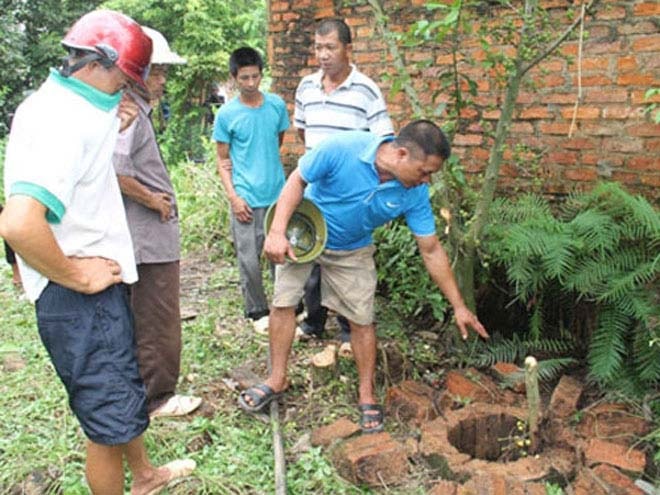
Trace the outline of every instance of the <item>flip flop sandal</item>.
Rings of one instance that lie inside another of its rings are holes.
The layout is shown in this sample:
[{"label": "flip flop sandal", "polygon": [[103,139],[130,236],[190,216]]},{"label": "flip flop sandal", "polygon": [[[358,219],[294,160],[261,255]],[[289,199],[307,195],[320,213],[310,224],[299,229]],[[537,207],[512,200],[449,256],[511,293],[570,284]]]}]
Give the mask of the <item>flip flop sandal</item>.
[{"label": "flip flop sandal", "polygon": [[[275,392],[272,388],[265,384],[261,384],[248,388],[240,393],[238,400],[240,407],[246,411],[251,413],[260,412],[267,405],[281,395],[281,392]],[[245,398],[249,398],[252,404],[247,402]],[[258,391],[264,392],[260,394]]]},{"label": "flip flop sandal", "polygon": [[150,419],[154,419],[160,417],[176,417],[188,415],[195,410],[201,405],[202,401],[201,397],[178,395],[174,395],[158,408],[150,413]]},{"label": "flip flop sandal", "polygon": [[170,486],[188,476],[195,470],[196,464],[194,460],[188,459],[182,459],[173,461],[163,466],[168,469],[169,475],[167,479],[157,487],[145,493],[145,495],[155,495],[161,493],[166,487]]},{"label": "flip flop sandal", "polygon": [[[383,406],[376,404],[360,404],[359,409],[361,413],[361,417],[359,423],[363,433],[375,433],[383,431],[384,427],[384,419]],[[367,427],[364,425],[375,422],[376,426]]]}]

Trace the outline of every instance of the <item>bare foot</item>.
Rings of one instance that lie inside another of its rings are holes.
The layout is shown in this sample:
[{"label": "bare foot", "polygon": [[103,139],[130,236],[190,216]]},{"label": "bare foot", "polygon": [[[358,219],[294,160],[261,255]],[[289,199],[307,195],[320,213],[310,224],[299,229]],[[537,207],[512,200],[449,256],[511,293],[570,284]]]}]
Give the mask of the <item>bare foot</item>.
[{"label": "bare foot", "polygon": [[131,495],[155,495],[159,493],[173,482],[189,475],[196,467],[195,461],[190,459],[182,459],[173,461],[153,470],[153,475],[147,478],[139,480],[135,480],[131,488]]}]

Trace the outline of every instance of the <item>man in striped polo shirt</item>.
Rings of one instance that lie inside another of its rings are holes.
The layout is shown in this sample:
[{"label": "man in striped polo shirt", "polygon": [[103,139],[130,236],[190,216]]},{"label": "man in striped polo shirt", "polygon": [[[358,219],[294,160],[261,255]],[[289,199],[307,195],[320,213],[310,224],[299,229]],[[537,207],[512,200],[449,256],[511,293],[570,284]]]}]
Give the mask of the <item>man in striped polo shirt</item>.
[{"label": "man in striped polo shirt", "polygon": [[[297,88],[295,97],[294,124],[308,152],[327,137],[342,131],[361,130],[384,136],[393,134],[393,127],[387,112],[386,105],[380,90],[374,81],[362,73],[350,61],[352,42],[350,30],[343,20],[331,18],[322,20],[316,28],[314,49],[316,58],[320,66],[320,70],[303,78]],[[321,306],[320,281],[320,267],[316,265],[306,285],[304,299],[307,312],[307,317],[301,325],[302,335],[319,337],[322,333],[325,325],[327,309]],[[342,342],[350,342],[350,331],[347,319],[338,316]]]}]

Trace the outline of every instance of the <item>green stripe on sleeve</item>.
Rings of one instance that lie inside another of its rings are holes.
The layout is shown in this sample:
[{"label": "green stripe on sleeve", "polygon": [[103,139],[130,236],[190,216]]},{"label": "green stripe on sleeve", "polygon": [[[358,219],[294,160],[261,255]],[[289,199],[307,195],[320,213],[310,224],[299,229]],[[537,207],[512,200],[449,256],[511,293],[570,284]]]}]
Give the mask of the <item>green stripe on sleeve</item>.
[{"label": "green stripe on sleeve", "polygon": [[65,212],[65,207],[59,199],[45,188],[33,183],[20,181],[13,184],[10,189],[10,196],[17,195],[23,195],[31,197],[43,204],[47,208],[46,219],[50,224],[59,224]]}]

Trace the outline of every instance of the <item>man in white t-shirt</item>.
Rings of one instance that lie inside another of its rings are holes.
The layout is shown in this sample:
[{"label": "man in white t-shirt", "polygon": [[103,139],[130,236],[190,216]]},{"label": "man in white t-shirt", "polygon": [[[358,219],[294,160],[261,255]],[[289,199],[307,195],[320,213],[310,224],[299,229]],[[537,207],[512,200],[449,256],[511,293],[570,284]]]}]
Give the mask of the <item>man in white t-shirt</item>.
[{"label": "man in white t-shirt", "polygon": [[70,406],[87,437],[86,479],[93,494],[124,494],[124,459],[132,473],[131,495],[156,494],[172,480],[188,474],[196,467],[192,460],[178,460],[156,469],[148,459],[142,436],[149,424],[144,387],[136,363],[132,318],[127,302],[125,285],[137,281],[133,247],[111,158],[118,132],[136,118],[136,103],[123,99],[121,90],[129,83],[144,85],[152,49],[151,40],[133,20],[114,11],[100,10],[85,15],[77,21],[61,42],[70,54],[60,70],[52,70],[47,81],[16,110],[6,150],[5,165],[6,206],[0,217],[0,233],[17,253],[27,297],[35,303],[39,335],[67,392]]}]

